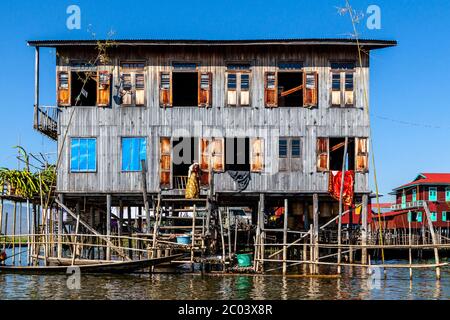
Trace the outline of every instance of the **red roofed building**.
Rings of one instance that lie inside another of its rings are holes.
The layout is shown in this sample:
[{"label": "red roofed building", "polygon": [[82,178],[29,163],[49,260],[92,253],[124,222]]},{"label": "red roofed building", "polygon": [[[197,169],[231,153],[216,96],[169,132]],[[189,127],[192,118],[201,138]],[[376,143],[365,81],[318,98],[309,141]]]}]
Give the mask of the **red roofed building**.
[{"label": "red roofed building", "polygon": [[[411,222],[411,228],[422,228],[422,226],[427,224],[426,215],[423,205],[424,200],[428,205],[431,215],[431,219],[435,227],[440,228],[449,228],[450,224],[450,173],[420,173],[414,180],[408,183],[394,189],[391,194],[396,195],[396,201],[391,207],[391,211],[380,214],[384,229],[389,229],[408,228]],[[378,227],[376,210],[373,210],[374,215],[372,223],[373,227]]]}]

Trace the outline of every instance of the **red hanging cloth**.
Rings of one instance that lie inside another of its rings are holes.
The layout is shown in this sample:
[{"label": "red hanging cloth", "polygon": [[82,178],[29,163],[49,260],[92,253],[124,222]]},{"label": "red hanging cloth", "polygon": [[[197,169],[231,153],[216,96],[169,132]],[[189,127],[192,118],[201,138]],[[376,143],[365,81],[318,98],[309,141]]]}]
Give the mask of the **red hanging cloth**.
[{"label": "red hanging cloth", "polygon": [[[345,171],[344,178],[343,197],[342,195],[343,204],[347,206],[351,206],[353,201],[354,191],[354,170]],[[340,198],[340,194],[342,175],[342,171],[329,171],[329,179],[328,190],[330,194],[334,199],[339,200]]]}]

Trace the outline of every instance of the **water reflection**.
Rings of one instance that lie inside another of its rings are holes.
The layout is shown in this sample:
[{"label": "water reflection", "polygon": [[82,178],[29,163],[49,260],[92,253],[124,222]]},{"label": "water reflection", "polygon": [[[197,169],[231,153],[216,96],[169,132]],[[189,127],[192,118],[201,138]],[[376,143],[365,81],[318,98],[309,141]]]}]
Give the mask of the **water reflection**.
[{"label": "water reflection", "polygon": [[442,269],[442,281],[435,281],[435,270],[415,270],[413,274],[413,280],[409,281],[409,269],[390,269],[387,279],[381,279],[379,288],[371,288],[368,282],[367,274],[356,267],[351,274],[348,269],[344,269],[341,278],[319,277],[243,276],[213,276],[162,274],[106,275],[82,275],[80,290],[69,290],[66,285],[67,277],[63,275],[51,275],[45,276],[0,274],[0,299],[125,299],[129,300],[144,299],[220,299],[224,300],[237,299],[397,299],[450,299],[450,275],[448,269]]}]

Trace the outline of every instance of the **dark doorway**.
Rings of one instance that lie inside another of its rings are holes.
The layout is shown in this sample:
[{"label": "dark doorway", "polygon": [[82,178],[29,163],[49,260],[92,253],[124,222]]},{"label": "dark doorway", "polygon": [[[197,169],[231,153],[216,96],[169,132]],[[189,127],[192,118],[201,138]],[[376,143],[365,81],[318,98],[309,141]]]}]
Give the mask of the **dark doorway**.
[{"label": "dark doorway", "polygon": [[[97,88],[96,73],[92,72],[71,72],[71,101],[73,105],[80,106],[95,106],[97,102]],[[77,98],[79,95],[79,100],[77,103]]]},{"label": "dark doorway", "polygon": [[298,88],[303,84],[303,76],[302,72],[278,72],[278,103],[280,107],[287,106],[285,107],[302,106],[303,104],[303,90]]},{"label": "dark doorway", "polygon": [[198,139],[191,137],[182,137],[178,138],[173,138],[173,184],[175,189],[185,189],[190,165],[195,162],[198,162]]},{"label": "dark doorway", "polygon": [[[330,158],[330,170],[337,171],[341,171],[342,169],[343,160],[345,144],[345,138],[329,138]],[[346,170],[354,170],[355,160],[355,149],[354,138],[348,138],[347,153],[347,157]]]},{"label": "dark doorway", "polygon": [[250,171],[250,157],[249,138],[225,138],[225,170],[242,171]]},{"label": "dark doorway", "polygon": [[172,76],[173,90],[172,94],[173,96],[173,106],[198,106],[198,72],[174,72]]}]

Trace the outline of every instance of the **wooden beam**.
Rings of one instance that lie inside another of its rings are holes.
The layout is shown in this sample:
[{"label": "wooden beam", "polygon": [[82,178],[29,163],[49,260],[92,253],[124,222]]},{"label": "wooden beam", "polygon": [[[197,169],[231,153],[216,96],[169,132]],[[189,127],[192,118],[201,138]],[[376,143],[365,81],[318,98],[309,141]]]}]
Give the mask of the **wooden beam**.
[{"label": "wooden beam", "polygon": [[338,236],[337,234],[338,242],[338,253],[337,262],[338,266],[337,269],[337,273],[340,274],[341,272],[341,251],[342,253],[341,245],[342,239],[341,241],[342,223],[343,201],[343,189],[344,185],[345,169],[347,153],[348,141],[348,137],[345,137],[344,148],[344,152],[342,165],[341,178],[340,194],[339,201],[339,209],[338,230]]},{"label": "wooden beam", "polygon": [[[313,197],[313,242],[314,246],[313,255],[313,261],[318,261],[319,259],[319,248],[318,244],[319,240],[319,213],[318,194],[314,192]],[[317,265],[314,265],[314,273],[317,273]]]},{"label": "wooden beam", "polygon": [[287,241],[288,221],[288,199],[284,199],[284,210],[283,229],[283,258],[282,271],[284,275],[286,274],[287,270]]},{"label": "wooden beam", "polygon": [[303,85],[299,85],[299,86],[293,88],[285,91],[282,91],[280,95],[282,96],[280,97],[282,97],[286,96],[303,89]]},{"label": "wooden beam", "polygon": [[440,274],[439,259],[439,254],[437,246],[437,241],[435,232],[432,220],[431,219],[431,214],[429,210],[428,205],[426,201],[423,201],[423,205],[426,213],[428,226],[431,234],[433,245],[435,246],[434,249],[435,260],[436,268],[436,278],[439,280],[441,276]]}]

